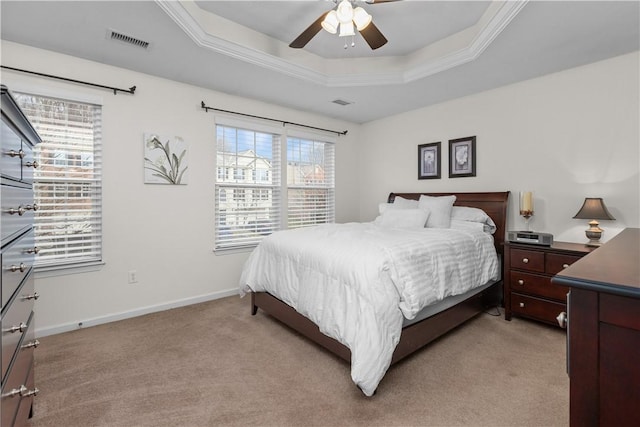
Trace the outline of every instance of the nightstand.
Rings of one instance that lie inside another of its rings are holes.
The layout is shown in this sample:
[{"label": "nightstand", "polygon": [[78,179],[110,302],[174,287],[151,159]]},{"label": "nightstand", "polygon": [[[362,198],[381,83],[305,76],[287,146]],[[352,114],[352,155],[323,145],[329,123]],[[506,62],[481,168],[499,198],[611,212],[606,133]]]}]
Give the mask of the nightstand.
[{"label": "nightstand", "polygon": [[512,315],[531,319],[558,326],[556,318],[561,312],[566,312],[566,298],[569,288],[550,282],[553,276],[595,249],[582,244],[563,242],[555,242],[550,246],[543,246],[506,242],[505,246],[504,267],[504,290],[505,320],[511,320]]}]

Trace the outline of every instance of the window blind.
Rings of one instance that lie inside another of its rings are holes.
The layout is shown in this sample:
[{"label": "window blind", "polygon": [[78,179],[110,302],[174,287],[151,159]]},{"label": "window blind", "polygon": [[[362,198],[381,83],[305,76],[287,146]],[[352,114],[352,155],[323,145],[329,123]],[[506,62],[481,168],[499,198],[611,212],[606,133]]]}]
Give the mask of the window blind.
[{"label": "window blind", "polygon": [[331,223],[335,221],[335,186],[334,179],[335,147],[333,143],[299,138],[287,138],[287,188],[288,210],[287,227],[292,228],[304,227],[326,223]]},{"label": "window blind", "polygon": [[280,228],[280,174],[280,135],[228,126],[216,125],[217,144],[215,198],[215,249],[220,250],[255,246],[265,236]]},{"label": "window blind", "polygon": [[38,165],[34,172],[34,196],[39,208],[35,213],[34,225],[36,246],[41,249],[35,263],[38,269],[49,269],[76,266],[102,261],[102,153],[101,149],[102,135],[101,106],[92,104],[27,94],[16,93],[16,100],[42,139],[42,143],[36,146],[35,155]]}]

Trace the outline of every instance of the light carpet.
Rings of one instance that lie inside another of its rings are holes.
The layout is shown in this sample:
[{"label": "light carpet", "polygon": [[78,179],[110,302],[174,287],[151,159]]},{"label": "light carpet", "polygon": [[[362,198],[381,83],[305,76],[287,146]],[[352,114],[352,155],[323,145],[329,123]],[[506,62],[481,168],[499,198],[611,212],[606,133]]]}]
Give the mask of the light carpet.
[{"label": "light carpet", "polygon": [[35,398],[35,414],[29,425],[34,427],[53,426],[352,426],[567,426],[569,422],[569,382],[565,369],[565,333],[560,329],[517,318],[509,322],[500,317],[482,314],[429,345],[411,357],[391,367],[372,398],[365,397],[351,381],[348,364],[289,329],[263,312],[251,317],[248,298],[231,297],[42,338],[36,353],[36,384],[41,393]]}]

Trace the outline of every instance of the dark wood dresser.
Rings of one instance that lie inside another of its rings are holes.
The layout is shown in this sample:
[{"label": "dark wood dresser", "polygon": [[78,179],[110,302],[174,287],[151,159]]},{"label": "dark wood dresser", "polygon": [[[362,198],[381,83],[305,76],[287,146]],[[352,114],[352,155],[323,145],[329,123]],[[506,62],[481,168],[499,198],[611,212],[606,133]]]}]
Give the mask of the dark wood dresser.
[{"label": "dark wood dresser", "polygon": [[1,328],[1,390],[0,423],[1,427],[25,425],[33,410],[33,400],[37,392],[34,383],[34,349],[38,344],[34,331],[34,301],[38,296],[34,289],[33,269],[35,256],[38,251],[34,243],[33,220],[37,206],[34,202],[33,187],[33,171],[37,164],[34,159],[33,148],[41,140],[17,105],[6,87],[1,85],[1,127],[0,150],[1,210],[0,223],[1,245]]},{"label": "dark wood dresser", "polygon": [[553,283],[570,287],[567,321],[567,358],[570,381],[570,424],[577,427],[596,426],[640,426],[640,228],[627,228],[597,250],[561,272],[552,279]]},{"label": "dark wood dresser", "polygon": [[563,242],[555,242],[550,246],[542,246],[507,242],[505,246],[504,267],[504,290],[505,320],[511,320],[512,315],[520,316],[558,326],[556,318],[561,312],[566,311],[566,296],[569,290],[567,287],[551,283],[551,277],[561,271],[591,252],[594,248],[582,244]]}]

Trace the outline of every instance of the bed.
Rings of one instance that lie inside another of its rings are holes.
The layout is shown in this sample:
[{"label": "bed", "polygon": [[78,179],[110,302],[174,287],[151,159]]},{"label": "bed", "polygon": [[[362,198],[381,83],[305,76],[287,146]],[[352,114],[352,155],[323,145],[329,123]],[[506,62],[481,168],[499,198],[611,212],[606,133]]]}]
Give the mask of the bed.
[{"label": "bed", "polygon": [[[500,267],[498,274],[482,285],[447,298],[422,310],[411,320],[404,318],[397,337],[393,336],[392,353],[378,357],[382,360],[383,376],[386,369],[447,332],[487,309],[498,304],[502,294],[502,273]],[[352,378],[365,395],[370,396],[374,394],[381,379],[380,375],[372,380],[362,380],[361,375],[353,373],[361,365],[343,339],[331,331],[327,332],[327,326],[320,322],[310,321],[309,309],[296,311],[277,291],[256,291],[255,287],[245,282],[246,264],[240,286],[251,294],[251,312],[254,316],[260,309],[348,362],[351,362]],[[419,200],[422,195],[436,197],[455,195],[455,206],[464,206],[482,209],[493,221],[495,228],[491,241],[500,266],[503,252],[506,226],[508,192],[480,192],[476,193],[390,193],[386,202],[391,203],[397,200]],[[324,325],[324,334],[318,324]],[[384,337],[385,342],[390,340]],[[268,280],[274,281],[273,277]]]}]

